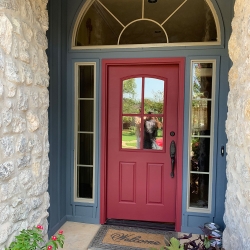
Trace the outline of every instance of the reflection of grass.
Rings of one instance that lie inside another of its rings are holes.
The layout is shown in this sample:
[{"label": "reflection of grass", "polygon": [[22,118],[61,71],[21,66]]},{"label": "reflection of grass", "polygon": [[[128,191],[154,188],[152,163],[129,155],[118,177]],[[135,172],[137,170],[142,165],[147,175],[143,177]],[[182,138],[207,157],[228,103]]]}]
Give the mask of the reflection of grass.
[{"label": "reflection of grass", "polygon": [[132,141],[136,140],[136,136],[134,132],[135,131],[127,130],[123,130],[122,133],[122,141]]},{"label": "reflection of grass", "polygon": [[163,137],[163,130],[162,129],[158,129],[157,133],[157,137]]},{"label": "reflection of grass", "polygon": [[136,136],[133,130],[123,130],[122,133],[122,148],[136,148]]},{"label": "reflection of grass", "polygon": [[131,141],[136,140],[136,136],[135,135],[133,136],[122,136],[122,141]]},{"label": "reflection of grass", "polygon": [[135,135],[135,132],[132,130],[123,130],[122,133],[122,135],[127,136],[131,135]]},{"label": "reflection of grass", "polygon": [[[137,139],[135,133],[133,131],[129,130],[123,130],[122,133],[122,141],[127,143],[126,144],[126,145],[131,146],[136,146],[136,142],[134,145],[134,142],[132,144],[128,142],[132,141],[135,141]],[[157,138],[162,138],[163,136],[163,132],[162,130],[158,130],[157,133]]]}]

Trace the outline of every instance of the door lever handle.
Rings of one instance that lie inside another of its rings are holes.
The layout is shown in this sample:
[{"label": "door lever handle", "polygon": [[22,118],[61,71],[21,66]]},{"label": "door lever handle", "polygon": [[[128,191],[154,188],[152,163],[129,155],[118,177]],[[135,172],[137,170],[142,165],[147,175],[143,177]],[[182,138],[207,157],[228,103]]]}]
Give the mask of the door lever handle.
[{"label": "door lever handle", "polygon": [[175,161],[176,149],[176,145],[174,140],[172,140],[170,144],[170,150],[171,166],[171,172],[170,174],[171,178],[174,178],[174,173]]}]

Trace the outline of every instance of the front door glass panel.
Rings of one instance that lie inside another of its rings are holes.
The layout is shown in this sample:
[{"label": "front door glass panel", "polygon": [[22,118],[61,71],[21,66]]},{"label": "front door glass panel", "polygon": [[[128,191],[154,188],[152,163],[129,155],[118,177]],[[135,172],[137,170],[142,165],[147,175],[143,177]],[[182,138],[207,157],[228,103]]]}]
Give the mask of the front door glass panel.
[{"label": "front door glass panel", "polygon": [[124,80],[123,83],[122,91],[123,97],[122,108],[123,106],[123,114],[140,114],[141,112],[140,108],[141,110],[142,91],[142,78],[129,78],[131,79]]},{"label": "front door glass panel", "polygon": [[164,128],[163,124],[164,116],[164,91],[165,82],[159,79],[146,77],[140,77],[136,78],[131,78],[122,81],[122,115],[121,145],[121,149],[136,149],[159,150],[163,150],[163,134]]}]

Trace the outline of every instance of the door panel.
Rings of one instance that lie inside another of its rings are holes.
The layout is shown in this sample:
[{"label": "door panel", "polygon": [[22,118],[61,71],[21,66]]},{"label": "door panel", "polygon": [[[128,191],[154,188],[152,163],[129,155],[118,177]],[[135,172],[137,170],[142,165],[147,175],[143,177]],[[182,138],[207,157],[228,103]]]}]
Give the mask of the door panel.
[{"label": "door panel", "polygon": [[135,174],[136,170],[135,167],[135,163],[133,163],[121,162],[120,164],[119,179],[120,177],[119,184],[119,201],[122,202],[130,202],[135,203],[135,179]]},{"label": "door panel", "polygon": [[163,204],[164,196],[163,198],[164,191],[164,187],[163,182],[164,184],[163,176],[164,178],[164,172],[163,165],[161,164],[149,164],[147,165],[146,188],[147,200],[146,204]]},{"label": "door panel", "polygon": [[[173,140],[177,141],[178,109],[178,73],[179,69],[177,65],[145,65],[141,66],[110,66],[108,69],[108,107],[107,176],[107,218],[164,222],[175,222],[176,186],[176,169],[174,178],[170,177],[171,169],[171,160],[169,152],[170,143]],[[135,80],[129,83],[134,87],[135,92],[141,93],[128,100],[128,96],[124,95],[124,82],[128,79],[139,79],[139,81]],[[157,92],[162,90],[162,103],[157,101]],[[136,118],[140,120],[138,130],[136,130]],[[132,146],[125,142],[130,138]],[[169,135],[171,131],[175,132],[174,136]],[[154,91],[156,94],[154,99]]]}]

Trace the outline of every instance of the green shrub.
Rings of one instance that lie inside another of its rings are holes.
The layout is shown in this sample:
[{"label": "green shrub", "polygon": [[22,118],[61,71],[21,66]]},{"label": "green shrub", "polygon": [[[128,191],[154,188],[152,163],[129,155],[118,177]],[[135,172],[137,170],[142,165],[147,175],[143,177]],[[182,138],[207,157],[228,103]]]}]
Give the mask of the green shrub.
[{"label": "green shrub", "polygon": [[37,226],[32,229],[26,229],[22,230],[18,236],[15,236],[15,240],[12,242],[8,248],[5,248],[5,250],[46,250],[44,249],[49,250],[58,249],[58,245],[62,248],[63,248],[65,237],[62,230],[58,232],[57,236],[52,236],[50,240],[46,243],[43,239],[42,234],[43,227],[40,225]]}]

